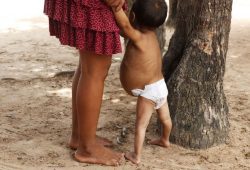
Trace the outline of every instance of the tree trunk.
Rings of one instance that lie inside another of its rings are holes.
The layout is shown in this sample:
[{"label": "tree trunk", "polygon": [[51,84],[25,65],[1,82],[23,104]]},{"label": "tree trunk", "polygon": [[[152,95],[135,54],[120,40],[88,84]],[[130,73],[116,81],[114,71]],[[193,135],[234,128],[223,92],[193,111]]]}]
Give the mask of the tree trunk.
[{"label": "tree trunk", "polygon": [[225,66],[231,21],[232,0],[170,0],[170,5],[175,4],[169,8],[175,7],[172,11],[176,13],[169,15],[175,17],[170,23],[174,23],[175,31],[170,41],[169,48],[163,59],[163,68],[164,76],[168,86],[169,92],[168,100],[171,116],[173,123],[173,128],[171,134],[171,142],[190,148],[207,148],[215,144],[224,143],[228,136],[229,125],[228,118],[228,108],[223,88],[223,79],[225,71]]},{"label": "tree trunk", "polygon": [[157,36],[161,50],[162,54],[166,51],[164,51],[165,48],[166,40],[165,36],[166,38],[166,26],[164,23],[163,25],[159,27],[156,31]]}]

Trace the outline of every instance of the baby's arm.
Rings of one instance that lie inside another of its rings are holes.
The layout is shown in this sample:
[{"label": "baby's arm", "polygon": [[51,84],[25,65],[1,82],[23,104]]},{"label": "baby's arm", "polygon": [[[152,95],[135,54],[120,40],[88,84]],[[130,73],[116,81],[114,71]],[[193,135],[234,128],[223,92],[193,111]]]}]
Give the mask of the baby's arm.
[{"label": "baby's arm", "polygon": [[117,10],[113,8],[114,15],[116,19],[117,23],[121,29],[125,36],[126,36],[134,42],[138,42],[141,38],[141,32],[138,30],[134,28],[133,27],[130,23],[130,22],[128,18],[123,9],[118,10],[120,11],[115,11]]},{"label": "baby's arm", "polygon": [[105,0],[108,5],[114,8],[115,8],[116,11],[119,11],[122,7],[125,1],[126,0]]}]

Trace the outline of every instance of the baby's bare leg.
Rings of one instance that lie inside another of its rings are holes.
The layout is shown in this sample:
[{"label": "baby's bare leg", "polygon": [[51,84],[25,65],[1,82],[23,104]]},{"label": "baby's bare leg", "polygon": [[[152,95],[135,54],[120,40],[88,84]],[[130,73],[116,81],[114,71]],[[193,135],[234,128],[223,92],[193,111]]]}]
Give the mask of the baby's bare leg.
[{"label": "baby's bare leg", "polygon": [[160,139],[153,140],[149,142],[151,144],[160,146],[165,147],[169,147],[170,145],[169,138],[172,127],[172,123],[171,118],[170,116],[167,101],[161,108],[157,110],[157,113],[160,121],[162,125],[163,130],[162,131],[162,135]]},{"label": "baby's bare leg", "polygon": [[132,152],[128,153],[124,156],[132,162],[136,164],[140,163],[141,154],[144,140],[145,138],[146,129],[149,123],[151,116],[153,112],[154,103],[151,101],[142,97],[138,97],[137,104],[136,126],[135,132],[134,147],[134,152]]}]

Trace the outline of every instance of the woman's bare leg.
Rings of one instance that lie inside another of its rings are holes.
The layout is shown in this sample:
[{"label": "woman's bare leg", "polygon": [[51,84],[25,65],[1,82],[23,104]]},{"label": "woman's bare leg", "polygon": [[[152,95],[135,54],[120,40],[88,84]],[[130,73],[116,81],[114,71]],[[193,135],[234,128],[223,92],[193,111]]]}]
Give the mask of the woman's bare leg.
[{"label": "woman's bare leg", "polygon": [[[78,145],[78,129],[77,114],[76,97],[77,88],[79,80],[81,73],[81,62],[79,57],[79,63],[74,75],[72,85],[72,131],[70,139],[68,145],[69,148],[73,149],[77,149]],[[105,146],[112,146],[112,142],[107,139],[97,136],[97,139],[99,143]]]},{"label": "woman's bare leg", "polygon": [[108,73],[109,68],[111,64],[111,56],[102,55],[98,55],[94,53],[90,52],[86,52],[80,51],[81,61],[81,73],[78,84],[76,95],[77,116],[78,124],[78,135],[79,133],[77,150],[74,155],[76,160],[81,162],[108,165],[114,166],[119,164],[123,157],[123,154],[115,152],[111,150],[106,148],[102,145],[97,142],[96,137],[96,132],[102,100],[103,91],[104,87],[104,81]]},{"label": "woman's bare leg", "polygon": [[125,157],[133,163],[138,164],[140,163],[141,154],[144,141],[145,137],[146,129],[149,123],[151,116],[153,112],[154,103],[151,101],[142,97],[138,97],[137,104],[136,126],[135,132],[134,147],[134,152],[127,153],[126,152]]},{"label": "woman's bare leg", "polygon": [[79,80],[81,73],[81,68],[80,57],[79,59],[79,63],[74,75],[72,85],[72,131],[68,146],[71,147],[69,148],[76,149],[78,145],[78,128],[77,115],[76,100],[76,96],[77,88]]}]

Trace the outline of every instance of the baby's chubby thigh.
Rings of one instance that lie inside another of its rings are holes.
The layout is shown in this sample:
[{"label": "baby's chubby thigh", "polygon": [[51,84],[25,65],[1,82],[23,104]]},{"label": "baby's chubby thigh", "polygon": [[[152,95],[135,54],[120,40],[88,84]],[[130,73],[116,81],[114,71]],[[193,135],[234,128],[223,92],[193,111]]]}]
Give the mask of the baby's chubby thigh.
[{"label": "baby's chubby thigh", "polygon": [[154,112],[154,104],[155,106],[154,102],[144,97],[140,96],[138,96],[137,104],[137,108],[136,112],[137,116],[136,117],[137,127],[141,130],[146,130],[146,129],[148,125],[153,112]]}]

